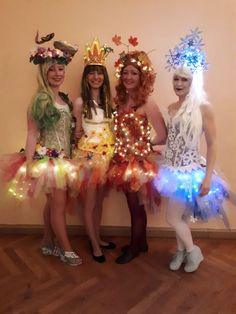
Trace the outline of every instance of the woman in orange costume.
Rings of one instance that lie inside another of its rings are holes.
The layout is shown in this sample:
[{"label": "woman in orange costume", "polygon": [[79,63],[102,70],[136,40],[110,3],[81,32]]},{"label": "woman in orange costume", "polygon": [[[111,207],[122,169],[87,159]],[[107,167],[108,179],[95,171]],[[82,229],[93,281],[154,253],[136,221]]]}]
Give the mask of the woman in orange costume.
[{"label": "woman in orange costume", "polygon": [[[146,217],[145,205],[151,206],[154,198],[158,203],[159,197],[153,194],[152,182],[158,170],[156,161],[153,157],[150,140],[150,130],[152,125],[157,135],[155,144],[161,144],[165,143],[166,137],[166,130],[163,118],[157,105],[154,100],[149,97],[152,92],[155,79],[155,74],[148,55],[143,51],[131,51],[127,53],[122,52],[118,60],[115,65],[116,69],[116,73],[119,78],[118,84],[116,87],[116,93],[115,101],[117,105],[117,110],[115,114],[115,153],[110,166],[109,173],[109,181],[124,191],[127,201],[131,217],[131,243],[122,248],[123,254],[116,259],[116,263],[121,264],[128,263],[140,253],[148,250],[146,235],[147,215]],[[129,40],[130,44],[137,45],[136,39],[131,37]],[[116,35],[112,41],[119,44],[120,38]]]}]

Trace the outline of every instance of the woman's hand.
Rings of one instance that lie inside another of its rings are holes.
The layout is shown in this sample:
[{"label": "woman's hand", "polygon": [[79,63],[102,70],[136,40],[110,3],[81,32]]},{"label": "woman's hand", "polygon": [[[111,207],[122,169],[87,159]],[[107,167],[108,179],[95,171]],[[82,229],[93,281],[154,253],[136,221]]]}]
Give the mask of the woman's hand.
[{"label": "woman's hand", "polygon": [[205,177],[204,178],[201,183],[199,190],[199,196],[202,197],[208,194],[210,190],[211,184],[211,178]]},{"label": "woman's hand", "polygon": [[26,175],[27,177],[31,177],[32,171],[32,161],[26,161]]},{"label": "woman's hand", "polygon": [[78,131],[75,131],[75,140],[77,144],[79,140],[80,140],[84,133],[84,130],[82,128]]}]

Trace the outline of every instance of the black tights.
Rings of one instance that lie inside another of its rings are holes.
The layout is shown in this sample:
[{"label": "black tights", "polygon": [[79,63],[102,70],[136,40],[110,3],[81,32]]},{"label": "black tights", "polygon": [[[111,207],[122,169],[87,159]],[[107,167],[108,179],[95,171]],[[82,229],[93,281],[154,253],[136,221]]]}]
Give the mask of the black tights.
[{"label": "black tights", "polygon": [[144,208],[144,205],[140,205],[139,202],[138,192],[128,192],[126,194],[125,193],[127,201],[131,217],[131,238],[130,249],[135,253],[140,251],[140,248],[147,245],[146,234],[147,219],[146,212]]}]

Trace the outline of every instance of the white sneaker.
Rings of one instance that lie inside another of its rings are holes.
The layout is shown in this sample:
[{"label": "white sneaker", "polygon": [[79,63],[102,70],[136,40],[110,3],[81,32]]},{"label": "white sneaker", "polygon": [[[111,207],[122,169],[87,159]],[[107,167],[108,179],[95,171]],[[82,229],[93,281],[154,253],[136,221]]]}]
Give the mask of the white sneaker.
[{"label": "white sneaker", "polygon": [[200,264],[203,260],[204,258],[202,254],[201,250],[198,246],[194,246],[193,250],[191,252],[187,252],[186,257],[187,262],[184,268],[185,272],[193,272],[197,270]]},{"label": "white sneaker", "polygon": [[179,269],[184,261],[186,256],[186,252],[185,250],[181,251],[177,250],[172,259],[169,265],[170,270],[175,271]]}]

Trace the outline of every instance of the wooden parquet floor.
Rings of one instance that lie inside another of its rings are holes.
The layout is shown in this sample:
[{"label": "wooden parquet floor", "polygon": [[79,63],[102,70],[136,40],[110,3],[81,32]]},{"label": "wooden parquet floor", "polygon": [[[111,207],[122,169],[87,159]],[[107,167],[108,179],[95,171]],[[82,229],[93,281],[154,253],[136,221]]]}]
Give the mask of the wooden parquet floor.
[{"label": "wooden parquet floor", "polygon": [[[79,252],[84,261],[83,265],[76,267],[65,266],[57,257],[43,257],[39,251],[40,237],[33,235],[0,235],[0,314],[48,313],[65,314],[178,314],[186,313],[191,314],[236,314],[236,240],[204,239],[197,239],[196,242],[202,249],[205,259],[198,271],[192,274],[186,274],[182,269],[176,272],[168,271],[168,263],[175,248],[175,239],[149,238],[149,252],[135,259],[131,263],[124,265],[115,265],[114,260],[120,253],[119,249],[105,253],[107,261],[103,264],[99,264],[93,261],[89,252],[87,239],[83,237],[70,237],[75,248],[79,247]],[[127,238],[111,238],[119,247],[127,243]]]}]

